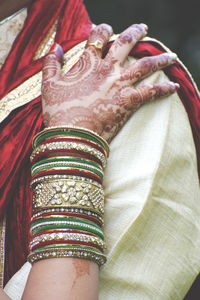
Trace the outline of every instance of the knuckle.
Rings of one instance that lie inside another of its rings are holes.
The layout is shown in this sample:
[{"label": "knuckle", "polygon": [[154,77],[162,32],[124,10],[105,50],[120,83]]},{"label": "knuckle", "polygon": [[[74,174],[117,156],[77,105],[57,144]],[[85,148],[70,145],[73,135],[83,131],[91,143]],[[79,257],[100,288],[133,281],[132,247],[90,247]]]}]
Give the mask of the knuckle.
[{"label": "knuckle", "polygon": [[156,61],[152,58],[154,57],[145,57],[141,59],[140,64],[141,64],[141,68],[146,68],[144,69],[148,68],[147,69],[151,68],[156,65]]},{"label": "knuckle", "polygon": [[165,53],[160,55],[155,59],[157,59],[159,66],[164,66],[169,64],[170,62],[170,60],[168,54]]}]

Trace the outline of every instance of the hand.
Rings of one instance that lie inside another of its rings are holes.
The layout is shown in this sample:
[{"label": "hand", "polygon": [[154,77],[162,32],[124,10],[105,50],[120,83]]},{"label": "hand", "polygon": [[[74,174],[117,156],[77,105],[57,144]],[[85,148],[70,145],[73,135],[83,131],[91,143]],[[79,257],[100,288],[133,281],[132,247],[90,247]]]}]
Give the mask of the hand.
[{"label": "hand", "polygon": [[[156,56],[141,58],[127,68],[124,68],[123,65],[129,53],[136,43],[146,35],[147,30],[147,26],[143,24],[133,25],[120,34],[118,38],[114,41],[106,56],[102,58],[103,52],[113,32],[111,27],[106,24],[101,24],[93,29],[88,39],[84,53],[74,67],[64,75],[61,73],[62,49],[57,43],[54,48],[44,59],[42,91],[43,118],[46,126],[70,125],[87,128],[94,131],[110,142],[128,119],[142,104],[160,97],[166,96],[175,92],[179,85],[172,82],[167,82],[162,84],[146,85],[136,88],[134,85],[154,72],[167,66],[173,63],[176,57],[174,54],[167,53]],[[100,43],[100,48],[94,46],[95,41]]]}]

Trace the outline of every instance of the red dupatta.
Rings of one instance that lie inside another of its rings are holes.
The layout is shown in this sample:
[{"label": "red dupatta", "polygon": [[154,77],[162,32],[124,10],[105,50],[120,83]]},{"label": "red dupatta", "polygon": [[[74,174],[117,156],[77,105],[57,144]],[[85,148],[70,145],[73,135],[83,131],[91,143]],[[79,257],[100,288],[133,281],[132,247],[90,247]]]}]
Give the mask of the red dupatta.
[{"label": "red dupatta", "polygon": [[[29,159],[31,151],[31,142],[34,135],[43,128],[41,109],[41,98],[37,97],[27,104],[12,111],[1,124],[0,147],[1,166],[0,171],[1,180],[0,185],[1,200],[0,203],[0,217],[7,211],[6,245],[5,284],[11,277],[23,264],[26,260],[28,252],[29,228],[31,212],[31,192],[29,186],[31,177],[30,174],[30,164]],[[15,41],[8,57],[0,73],[0,97],[2,98],[11,91],[33,75],[40,71],[42,67],[42,58],[35,61],[33,59],[36,52],[41,42],[47,34],[59,15],[59,19],[55,40],[63,47],[64,53],[75,45],[86,39],[91,29],[91,22],[81,0],[37,0],[29,7],[28,14],[23,29]],[[190,77],[185,69],[181,64],[177,62],[172,66],[168,67],[165,71],[169,78],[174,81],[180,83],[181,87],[179,94],[188,114],[193,132],[197,153],[199,153],[200,147],[200,135],[199,131],[200,123],[200,97]],[[153,41],[147,42],[139,42],[133,50],[131,54],[137,57],[141,57],[147,55],[156,55],[166,51],[164,47],[157,42]],[[200,158],[198,163],[200,175]]]},{"label": "red dupatta", "polygon": [[[39,97],[29,103],[11,112],[7,118],[1,123],[0,148],[1,165],[0,172],[0,193],[1,197],[0,206],[0,218],[7,212],[6,241],[6,256],[4,280],[4,285],[11,277],[23,264],[26,260],[28,252],[29,228],[31,211],[30,170],[29,158],[31,151],[31,140],[36,133],[42,129],[41,98]],[[37,0],[28,8],[28,14],[21,32],[16,39],[3,67],[0,72],[0,97],[1,99],[27,79],[40,71],[42,67],[42,59],[34,60],[34,55],[40,44],[52,27],[59,15],[59,22],[55,39],[63,48],[64,52],[71,48],[88,37],[92,25],[82,1],[78,0]]]}]

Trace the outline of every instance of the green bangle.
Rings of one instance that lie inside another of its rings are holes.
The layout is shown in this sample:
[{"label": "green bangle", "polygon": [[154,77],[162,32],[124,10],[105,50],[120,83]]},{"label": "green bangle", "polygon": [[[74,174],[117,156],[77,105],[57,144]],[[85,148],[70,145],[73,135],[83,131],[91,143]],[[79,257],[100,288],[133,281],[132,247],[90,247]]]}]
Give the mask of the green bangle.
[{"label": "green bangle", "polygon": [[59,162],[70,162],[85,163],[85,164],[93,166],[101,170],[103,170],[102,169],[101,165],[95,162],[85,158],[70,157],[56,156],[58,157],[53,157],[46,159],[41,160],[37,162],[35,162],[31,168],[31,170],[36,167],[46,163]]},{"label": "green bangle", "polygon": [[96,228],[89,226],[70,224],[66,224],[66,223],[64,224],[57,224],[45,225],[38,227],[40,228],[33,229],[31,230],[32,236],[33,236],[40,232],[50,229],[73,229],[82,230],[93,233],[98,236],[102,238],[104,240],[105,238],[103,233],[102,230],[99,230]]},{"label": "green bangle", "polygon": [[91,169],[90,167],[77,165],[72,164],[60,166],[61,165],[54,164],[56,165],[48,165],[41,167],[37,167],[37,169],[33,169],[31,172],[31,175],[34,176],[38,173],[45,170],[65,170],[70,169],[90,171],[88,172],[93,173],[99,177],[103,182],[103,174],[97,170]]},{"label": "green bangle", "polygon": [[67,135],[73,136],[77,136],[82,138],[86,138],[99,144],[106,152],[108,158],[110,152],[108,142],[100,136],[98,134],[91,130],[79,127],[67,126],[60,126],[56,127],[50,127],[46,128],[34,136],[32,143],[33,148],[39,147],[37,146],[48,138],[52,136]]},{"label": "green bangle", "polygon": [[77,222],[90,225],[96,227],[97,229],[101,228],[99,226],[94,223],[95,222],[85,220],[80,218],[74,217],[65,217],[67,216],[63,217],[63,216],[61,217],[48,217],[33,221],[30,226],[30,228],[34,227],[36,225],[41,224],[47,222],[56,221],[54,222],[60,221],[73,222]]}]

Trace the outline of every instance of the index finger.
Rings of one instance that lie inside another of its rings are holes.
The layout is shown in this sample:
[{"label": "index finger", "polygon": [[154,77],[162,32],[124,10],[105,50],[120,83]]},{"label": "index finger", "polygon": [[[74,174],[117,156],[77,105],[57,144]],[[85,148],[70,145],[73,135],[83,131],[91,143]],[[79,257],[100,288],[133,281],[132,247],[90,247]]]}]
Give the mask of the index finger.
[{"label": "index finger", "polygon": [[63,55],[63,51],[61,46],[59,44],[55,43],[54,44],[50,50],[50,52],[44,57],[43,64],[42,74],[43,82],[48,80],[52,78],[59,78],[59,77],[61,73],[61,63]]}]

